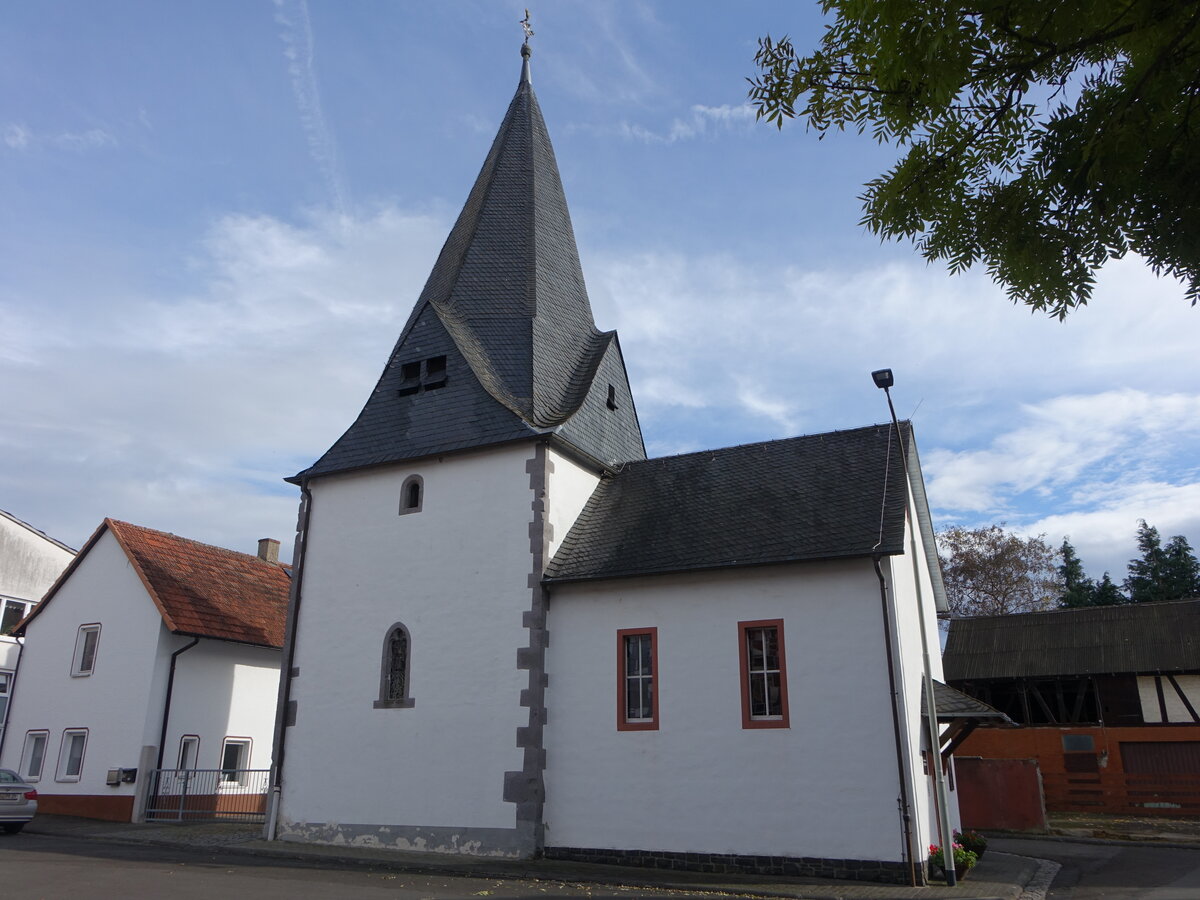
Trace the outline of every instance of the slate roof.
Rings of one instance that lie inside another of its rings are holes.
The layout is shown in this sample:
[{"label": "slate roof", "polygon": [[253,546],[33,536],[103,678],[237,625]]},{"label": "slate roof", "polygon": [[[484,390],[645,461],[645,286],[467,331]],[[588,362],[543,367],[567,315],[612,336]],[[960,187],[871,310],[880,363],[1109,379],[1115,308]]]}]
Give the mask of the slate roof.
[{"label": "slate roof", "polygon": [[[945,722],[957,719],[989,720],[988,724],[1003,724],[1016,725],[1009,716],[986,703],[959,691],[939,681],[934,680],[935,710],[939,722]],[[926,702],[925,684],[922,679],[921,692],[921,707],[923,716]]]},{"label": "slate roof", "polygon": [[[629,463],[615,475],[601,482],[546,570],[546,581],[559,582],[797,561],[871,556],[875,551],[886,555],[903,553],[905,482],[899,447],[890,424],[806,436]],[[909,423],[902,423],[902,433],[911,436]]]},{"label": "slate roof", "polygon": [[[614,332],[601,332],[595,327],[560,176],[546,126],[526,67],[490,151],[376,387],[355,423],[314,465],[291,480],[477,446],[553,433],[598,461],[611,465],[644,457],[644,447]],[[403,364],[445,354],[449,373],[445,388],[400,396]],[[629,401],[603,416],[586,415],[564,428],[583,408],[603,408],[609,386]]]},{"label": "slate roof", "polygon": [[946,680],[958,681],[1132,673],[1200,672],[1200,599],[1062,610],[1014,615],[953,619],[942,661]]},{"label": "slate roof", "polygon": [[155,604],[167,628],[174,633],[274,648],[282,648],[290,582],[287,567],[249,554],[240,553],[112,519],[106,518],[79,554],[47,594],[46,599],[18,625],[13,634],[23,635],[28,624],[52,602],[57,592],[106,530],[113,534]]}]

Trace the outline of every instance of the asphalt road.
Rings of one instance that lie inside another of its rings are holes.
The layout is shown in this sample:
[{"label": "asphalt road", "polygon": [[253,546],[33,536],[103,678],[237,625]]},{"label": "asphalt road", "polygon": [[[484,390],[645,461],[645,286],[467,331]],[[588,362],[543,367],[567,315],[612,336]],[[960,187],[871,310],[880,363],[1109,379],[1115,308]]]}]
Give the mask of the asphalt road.
[{"label": "asphalt road", "polygon": [[666,900],[712,895],[678,893],[635,888],[513,880],[495,881],[482,879],[408,875],[367,869],[331,867],[327,861],[318,866],[292,861],[147,846],[122,845],[25,834],[0,837],[0,896],[6,900],[130,900],[134,898],[170,898],[174,900],[242,900],[328,900],[332,898],[386,898],[393,900],[425,898],[537,898],[541,900],[585,897],[604,900],[650,897]]},{"label": "asphalt road", "polygon": [[1140,844],[1092,843],[1027,839],[994,838],[989,841],[989,848],[1021,855],[1053,860],[1063,865],[1047,893],[1047,900],[1200,900],[1200,848],[1176,849]]}]

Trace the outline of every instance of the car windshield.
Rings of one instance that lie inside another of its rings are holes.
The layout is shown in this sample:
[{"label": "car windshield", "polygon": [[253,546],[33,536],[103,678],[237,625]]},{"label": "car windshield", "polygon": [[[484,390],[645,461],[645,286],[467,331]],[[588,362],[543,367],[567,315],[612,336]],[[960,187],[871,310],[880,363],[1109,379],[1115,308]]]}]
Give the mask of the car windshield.
[{"label": "car windshield", "polygon": [[0,769],[0,783],[21,783],[22,779],[13,771],[5,769]]}]

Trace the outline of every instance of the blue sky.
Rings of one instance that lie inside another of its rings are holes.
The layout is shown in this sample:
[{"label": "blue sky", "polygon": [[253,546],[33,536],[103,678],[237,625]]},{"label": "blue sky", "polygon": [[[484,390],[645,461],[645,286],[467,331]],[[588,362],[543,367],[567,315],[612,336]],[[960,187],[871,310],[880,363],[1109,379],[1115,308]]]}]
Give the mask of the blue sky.
[{"label": "blue sky", "polygon": [[[499,0],[443,3],[225,0],[193,4],[45,0],[6,7],[0,24],[0,507],[77,547],[106,515],[243,550],[269,534],[291,545],[297,495],[282,479],[312,462],[350,424],[371,388],[478,170],[517,82],[523,5]],[[619,330],[649,450],[656,455],[882,422],[888,413],[869,371],[892,366],[898,413],[913,417],[937,524],[1007,524],[1056,543],[1069,534],[1091,572],[1123,578],[1139,517],[1200,544],[1200,364],[1196,338],[1200,317],[1176,282],[1157,278],[1136,258],[1107,265],[1091,305],[1063,324],[1012,306],[982,272],[952,277],[901,243],[882,244],[859,226],[861,185],[894,159],[894,151],[852,133],[817,139],[802,128],[758,125],[744,103],[758,35],[790,33],[800,47],[817,42],[822,21],[816,3],[559,0],[533,8],[533,80],[556,148],[598,325]]]}]

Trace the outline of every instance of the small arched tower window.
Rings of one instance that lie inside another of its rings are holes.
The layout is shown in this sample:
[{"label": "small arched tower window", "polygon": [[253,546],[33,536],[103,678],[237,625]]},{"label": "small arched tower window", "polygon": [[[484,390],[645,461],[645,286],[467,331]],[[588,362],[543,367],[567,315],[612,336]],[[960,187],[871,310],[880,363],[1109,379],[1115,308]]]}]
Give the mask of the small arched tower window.
[{"label": "small arched tower window", "polygon": [[423,479],[418,475],[410,475],[404,482],[402,486],[399,512],[401,515],[420,512],[423,504]]},{"label": "small arched tower window", "polygon": [[381,675],[379,699],[374,702],[374,708],[406,708],[414,706],[414,702],[410,694],[410,679],[411,645],[409,632],[403,624],[397,622],[388,631],[384,640],[381,667]]}]

